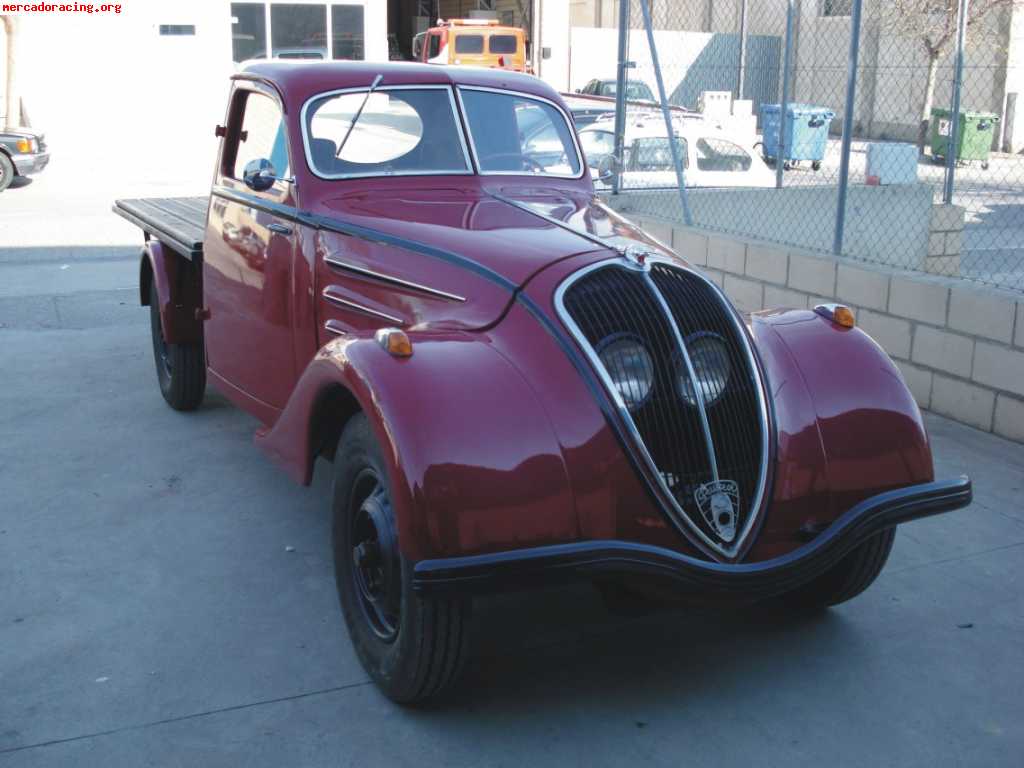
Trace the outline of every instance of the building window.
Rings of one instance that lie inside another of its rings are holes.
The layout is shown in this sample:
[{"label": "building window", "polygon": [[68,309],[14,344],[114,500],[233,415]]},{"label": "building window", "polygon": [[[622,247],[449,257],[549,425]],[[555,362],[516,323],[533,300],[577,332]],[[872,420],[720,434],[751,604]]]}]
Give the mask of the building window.
[{"label": "building window", "polygon": [[195,29],[195,25],[167,24],[161,24],[159,27],[159,34],[162,36],[193,36],[196,34]]},{"label": "building window", "polygon": [[821,7],[821,15],[825,17],[849,17],[852,12],[852,0],[822,0]]},{"label": "building window", "polygon": [[333,50],[333,59],[361,60],[365,59],[364,42],[364,7],[360,5],[331,5],[332,42]]},{"label": "building window", "polygon": [[263,3],[231,3],[232,25],[232,53],[234,62],[240,62],[249,59],[266,58],[267,44],[265,7]]},{"label": "building window", "polygon": [[284,59],[316,59],[323,60],[328,59],[326,25],[326,5],[314,4],[271,4],[271,48],[273,57]]}]

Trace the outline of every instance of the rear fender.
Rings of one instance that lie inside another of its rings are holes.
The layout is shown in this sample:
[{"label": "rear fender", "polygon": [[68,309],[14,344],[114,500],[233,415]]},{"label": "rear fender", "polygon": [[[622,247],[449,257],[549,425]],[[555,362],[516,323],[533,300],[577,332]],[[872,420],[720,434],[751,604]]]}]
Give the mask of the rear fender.
[{"label": "rear fender", "polygon": [[[201,272],[199,265],[181,256],[156,239],[149,239],[142,250],[139,275],[140,303],[147,307],[156,299],[159,310],[165,342],[175,344],[197,344],[202,342],[202,323],[196,314],[201,306]],[[155,283],[157,297],[151,296],[150,279]]]},{"label": "rear fender", "polygon": [[561,450],[543,408],[521,374],[490,345],[487,335],[453,332],[439,334],[412,334],[414,353],[410,358],[393,358],[371,337],[364,335],[345,336],[324,345],[303,373],[287,405],[274,426],[257,432],[256,443],[297,481],[308,485],[317,451],[318,421],[330,412],[321,406],[341,387],[367,416],[386,461],[403,554],[413,560],[472,552],[488,552],[541,543],[577,540],[580,534]]}]

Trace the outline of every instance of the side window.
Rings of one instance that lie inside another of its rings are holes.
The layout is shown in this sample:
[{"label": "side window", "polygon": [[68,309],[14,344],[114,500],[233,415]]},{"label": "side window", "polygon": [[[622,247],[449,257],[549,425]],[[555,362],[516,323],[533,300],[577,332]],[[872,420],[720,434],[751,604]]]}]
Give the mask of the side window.
[{"label": "side window", "polygon": [[432,33],[429,37],[429,43],[427,56],[430,60],[438,56],[440,52],[440,45],[441,37],[439,33]]},{"label": "side window", "polygon": [[282,117],[276,103],[269,97],[259,93],[250,92],[245,95],[240,133],[231,174],[233,178],[241,179],[247,163],[257,159],[268,159],[272,164],[275,174],[280,177],[289,176],[291,172]]},{"label": "side window", "polygon": [[700,170],[707,171],[741,172],[750,170],[752,159],[745,150],[733,143],[719,138],[710,137],[699,139],[696,144],[697,165]]}]

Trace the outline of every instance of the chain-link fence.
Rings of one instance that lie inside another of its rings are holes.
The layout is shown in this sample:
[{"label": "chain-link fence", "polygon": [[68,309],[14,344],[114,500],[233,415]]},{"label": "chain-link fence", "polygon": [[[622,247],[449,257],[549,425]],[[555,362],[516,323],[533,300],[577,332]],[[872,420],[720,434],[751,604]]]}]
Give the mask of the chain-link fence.
[{"label": "chain-link fence", "polygon": [[[684,0],[633,0],[628,4],[595,0],[604,29],[574,29],[571,75],[575,89],[595,80],[622,78],[624,117],[620,131],[609,114],[581,130],[588,156],[615,148],[620,160],[601,185],[631,195],[631,210],[713,229],[895,267],[974,280],[1024,292],[1024,155],[1024,10],[1024,0]],[[614,73],[614,48],[624,53]],[[660,109],[661,88],[669,110]]]}]

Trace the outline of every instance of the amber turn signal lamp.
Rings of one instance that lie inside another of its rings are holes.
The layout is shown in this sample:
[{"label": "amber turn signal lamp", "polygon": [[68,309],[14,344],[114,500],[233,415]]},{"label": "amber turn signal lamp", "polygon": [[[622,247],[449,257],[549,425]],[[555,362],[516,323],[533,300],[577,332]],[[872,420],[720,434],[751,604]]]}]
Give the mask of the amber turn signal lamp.
[{"label": "amber turn signal lamp", "polygon": [[397,357],[410,357],[413,353],[411,341],[408,336],[404,331],[393,328],[384,328],[377,331],[375,335],[376,340],[390,355]]},{"label": "amber turn signal lamp", "polygon": [[818,314],[845,328],[851,328],[855,326],[855,317],[851,309],[845,305],[833,303],[815,305],[814,311]]},{"label": "amber turn signal lamp", "polygon": [[31,146],[29,140],[22,138],[17,140],[16,146],[19,153],[29,153],[31,150]]}]

